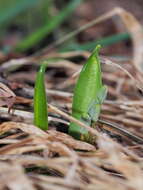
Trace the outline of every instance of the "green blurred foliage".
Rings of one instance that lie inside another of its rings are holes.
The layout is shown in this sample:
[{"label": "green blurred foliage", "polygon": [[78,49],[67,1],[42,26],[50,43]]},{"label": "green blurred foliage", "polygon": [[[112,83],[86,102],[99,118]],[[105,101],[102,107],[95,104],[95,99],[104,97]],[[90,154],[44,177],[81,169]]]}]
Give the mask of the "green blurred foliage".
[{"label": "green blurred foliage", "polygon": [[14,26],[20,28],[22,35],[21,34],[21,39],[17,45],[16,46],[15,50],[22,52],[23,52],[33,47],[43,40],[48,35],[52,33],[66,20],[67,20],[77,7],[83,1],[81,0],[77,0],[67,1],[67,3],[61,1],[60,5],[60,9],[56,5],[56,1],[50,0],[0,0],[0,41],[9,31],[9,27]]},{"label": "green blurred foliage", "polygon": [[[65,33],[69,33],[70,28],[66,27],[62,25],[66,20],[66,23],[71,23],[77,18],[70,17],[73,13],[84,0],[71,0],[67,1],[63,0],[0,0],[0,42],[1,50],[5,53],[9,53],[9,51],[16,52],[27,52],[29,49],[37,47],[37,49],[42,47],[40,43],[44,41],[46,42],[45,46],[49,46],[49,42],[53,42],[57,39],[65,36]],[[118,34],[96,40],[92,42],[88,42],[83,44],[78,43],[77,38],[73,37],[66,42],[62,44],[62,45],[59,49],[60,51],[79,50],[92,50],[97,44],[101,44],[103,47],[128,39],[130,36],[126,33],[121,33],[123,34]],[[15,43],[2,42],[6,39],[8,41],[12,40],[6,37],[10,35],[14,39],[17,34],[18,41],[16,38]],[[10,27],[16,27],[15,34],[12,34]]]}]

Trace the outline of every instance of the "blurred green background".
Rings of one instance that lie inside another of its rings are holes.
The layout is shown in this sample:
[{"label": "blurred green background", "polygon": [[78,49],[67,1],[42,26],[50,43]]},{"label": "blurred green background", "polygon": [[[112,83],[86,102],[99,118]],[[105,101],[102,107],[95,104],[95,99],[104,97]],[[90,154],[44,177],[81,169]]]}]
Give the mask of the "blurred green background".
[{"label": "blurred green background", "polygon": [[[0,47],[1,53],[6,54],[11,53],[20,53],[28,55],[34,53],[39,50],[46,47],[67,34],[85,24],[100,15],[110,10],[116,6],[121,6],[130,10],[136,6],[135,16],[137,12],[142,12],[138,9],[142,8],[139,0],[134,2],[132,6],[131,5],[128,0],[125,2],[122,0],[119,1],[115,0],[110,0],[107,4],[107,1],[103,0],[99,1],[85,0],[0,0]],[[107,21],[107,27],[103,25],[98,27],[93,28],[92,33],[89,29],[89,32],[85,33],[80,36],[71,38],[71,39],[60,46],[59,51],[80,50],[92,50],[98,42],[104,47],[117,43],[121,41],[128,42],[129,34],[119,29],[119,31],[116,29],[119,27],[111,27],[111,21],[109,24]]]}]

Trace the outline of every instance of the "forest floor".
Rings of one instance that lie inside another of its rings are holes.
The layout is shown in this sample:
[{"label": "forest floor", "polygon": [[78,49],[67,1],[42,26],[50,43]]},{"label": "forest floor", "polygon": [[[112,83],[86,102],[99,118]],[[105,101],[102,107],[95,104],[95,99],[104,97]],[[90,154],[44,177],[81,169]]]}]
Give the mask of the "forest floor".
[{"label": "forest floor", "polygon": [[[90,16],[85,18],[83,13],[87,10],[89,5],[85,4],[75,14],[78,18],[80,14],[82,19],[70,23],[70,27],[74,29],[82,25],[87,26],[81,31],[75,31],[78,33],[67,41],[62,37],[63,42],[52,41],[51,45],[45,47],[42,43],[40,48],[30,49],[30,51],[20,52],[12,51],[6,55],[1,51],[0,58],[1,62],[0,67],[0,173],[0,189],[21,190],[37,190],[41,189],[46,190],[112,190],[143,190],[143,102],[142,98],[143,92],[143,36],[141,24],[131,13],[119,8],[113,9],[97,16],[91,23],[92,27],[86,25]],[[108,94],[106,99],[102,106],[100,120],[106,121],[106,123],[98,122],[96,128],[91,129],[87,126],[85,126],[95,138],[92,144],[74,139],[68,133],[69,122],[73,119],[71,115],[73,91],[75,85],[81,68],[90,55],[92,47],[96,45],[91,43],[96,36],[103,47],[99,55],[101,63],[103,82],[108,86]],[[49,129],[45,131],[33,125],[33,102],[35,79],[41,60],[48,60],[48,66],[46,70],[45,77],[46,92],[48,99],[48,111]],[[119,34],[121,41],[116,38],[119,36],[112,36],[114,33]],[[113,37],[110,39],[103,39],[104,35]],[[72,40],[72,46],[67,45]],[[61,51],[57,48],[62,46]],[[5,39],[2,45],[6,44]],[[122,41],[122,37],[127,39]],[[13,38],[14,33],[9,39]],[[65,23],[64,27],[69,24]]]}]

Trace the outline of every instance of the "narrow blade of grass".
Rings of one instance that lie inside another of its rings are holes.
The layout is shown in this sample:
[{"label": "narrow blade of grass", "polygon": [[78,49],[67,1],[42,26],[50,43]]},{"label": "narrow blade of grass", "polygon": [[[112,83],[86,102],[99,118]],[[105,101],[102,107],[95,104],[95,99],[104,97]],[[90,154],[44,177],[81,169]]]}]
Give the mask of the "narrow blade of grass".
[{"label": "narrow blade of grass", "polygon": [[59,51],[63,51],[61,52],[65,51],[80,50],[92,50],[97,44],[101,44],[103,48],[104,47],[120,42],[121,41],[122,41],[126,40],[130,38],[130,34],[126,33],[121,33],[119,34],[115,34],[101,39],[93,41],[94,42],[89,42],[82,44],[75,43],[67,45],[65,45],[59,49],[61,50]]}]

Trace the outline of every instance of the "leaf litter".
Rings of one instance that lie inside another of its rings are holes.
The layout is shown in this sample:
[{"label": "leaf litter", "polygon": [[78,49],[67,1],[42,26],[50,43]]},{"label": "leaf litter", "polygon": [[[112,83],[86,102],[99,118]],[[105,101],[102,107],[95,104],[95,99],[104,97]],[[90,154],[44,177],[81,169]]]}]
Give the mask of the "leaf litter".
[{"label": "leaf litter", "polygon": [[[44,189],[63,190],[86,189],[90,190],[94,189],[111,190],[116,188],[118,190],[143,190],[143,143],[139,143],[135,141],[130,137],[128,138],[123,134],[106,124],[98,123],[97,127],[94,129],[76,120],[70,116],[71,111],[72,91],[81,66],[70,58],[81,57],[85,61],[90,52],[83,52],[53,53],[47,55],[44,49],[44,53],[41,57],[36,55],[2,63],[0,66],[3,72],[8,72],[8,79],[1,81],[1,89],[0,93],[3,101],[0,105],[5,105],[9,108],[0,107],[1,118],[0,131],[0,189],[24,190],[25,189]],[[103,57],[101,55],[101,59],[103,70],[103,78],[109,89],[108,97],[102,107],[101,120],[103,119],[117,127],[121,130],[127,131],[143,140],[143,122],[142,79],[142,33],[140,23],[136,20],[132,14],[120,8],[117,8],[106,14],[83,27],[85,29],[100,21],[105,20],[117,15],[122,19],[131,35],[133,42],[133,58],[126,61],[117,58]],[[49,125],[50,129],[46,132],[36,127],[32,124],[33,118],[33,86],[36,74],[36,70],[40,59],[51,57],[61,57],[63,60],[52,62],[47,70],[46,81],[47,92],[49,104]],[[84,127],[95,136],[95,141],[92,145],[85,142],[75,140],[67,134],[66,135],[69,121],[73,121]],[[18,68],[28,68],[29,75],[34,74],[32,78],[27,78],[22,74],[24,80],[18,81]],[[18,98],[14,101],[8,102],[7,98]],[[14,79],[11,72],[15,72],[15,77]],[[59,73],[60,68],[64,76]],[[7,111],[12,106],[10,113]],[[81,27],[78,32],[82,31]]]}]

